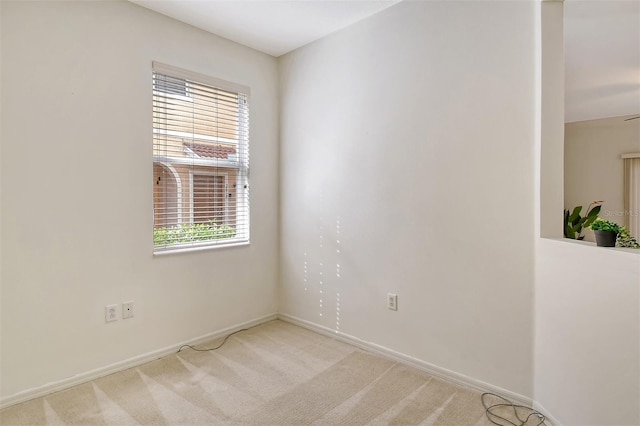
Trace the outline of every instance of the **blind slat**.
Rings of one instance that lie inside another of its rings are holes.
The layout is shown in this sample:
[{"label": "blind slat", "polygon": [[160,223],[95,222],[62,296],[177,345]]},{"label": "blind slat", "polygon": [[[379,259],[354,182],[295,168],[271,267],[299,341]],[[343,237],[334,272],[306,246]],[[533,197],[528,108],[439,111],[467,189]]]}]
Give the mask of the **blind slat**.
[{"label": "blind slat", "polygon": [[[160,65],[161,73],[154,62],[153,83],[153,121],[154,187],[153,191],[154,209],[154,253],[200,247],[230,245],[249,241],[249,196],[248,179],[249,161],[248,138],[249,117],[248,108],[248,94],[210,85],[193,77],[199,75]],[[203,78],[209,82],[215,79]]]}]

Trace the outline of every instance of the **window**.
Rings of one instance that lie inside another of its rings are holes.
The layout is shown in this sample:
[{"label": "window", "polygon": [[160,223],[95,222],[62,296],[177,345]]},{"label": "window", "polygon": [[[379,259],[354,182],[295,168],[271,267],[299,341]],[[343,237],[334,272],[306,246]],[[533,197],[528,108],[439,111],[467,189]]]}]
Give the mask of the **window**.
[{"label": "window", "polygon": [[153,167],[154,253],[189,250],[249,242],[249,199],[248,176],[249,166],[248,143],[248,88],[154,62],[153,67]]},{"label": "window", "polygon": [[628,229],[631,235],[636,239],[640,239],[640,153],[623,155],[624,163],[624,207],[627,220]]}]

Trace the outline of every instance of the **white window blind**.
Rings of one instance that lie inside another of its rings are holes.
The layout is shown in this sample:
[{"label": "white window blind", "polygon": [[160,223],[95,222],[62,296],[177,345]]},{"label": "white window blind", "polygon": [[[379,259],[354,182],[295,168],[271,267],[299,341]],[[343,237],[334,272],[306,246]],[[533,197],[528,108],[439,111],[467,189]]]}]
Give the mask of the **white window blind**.
[{"label": "white window blind", "polygon": [[249,243],[249,188],[248,184],[249,164],[249,123],[248,88],[154,62],[153,67],[153,169],[154,253],[171,252],[245,243]]}]

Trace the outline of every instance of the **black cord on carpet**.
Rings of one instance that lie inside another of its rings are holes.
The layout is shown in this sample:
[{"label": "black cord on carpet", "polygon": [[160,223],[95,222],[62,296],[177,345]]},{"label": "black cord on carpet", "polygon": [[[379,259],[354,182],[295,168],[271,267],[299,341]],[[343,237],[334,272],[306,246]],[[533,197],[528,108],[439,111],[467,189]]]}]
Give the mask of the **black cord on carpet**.
[{"label": "black cord on carpet", "polygon": [[177,352],[181,352],[183,348],[187,347],[195,351],[202,351],[200,352],[212,351],[216,350],[223,346],[229,338],[230,337],[240,332],[250,330],[247,328],[243,329],[241,329],[234,332],[230,334],[225,337],[221,344],[216,347],[210,348],[206,348],[200,349],[195,347],[191,345],[183,345],[179,348]]},{"label": "black cord on carpet", "polygon": [[[546,425],[545,422],[546,418],[543,414],[529,407],[514,404],[510,401],[498,395],[491,393],[482,393],[481,398],[487,417],[492,423],[500,426],[535,426]],[[513,416],[510,420],[497,414],[497,411],[502,411],[504,416],[505,415],[504,411],[509,411],[502,408],[505,407],[513,409]],[[486,400],[487,395],[497,398],[501,402],[490,405],[489,406]],[[535,421],[537,417],[538,423],[532,423],[529,425],[528,422],[533,416]],[[529,414],[525,417],[521,418],[518,409],[522,412]]]}]

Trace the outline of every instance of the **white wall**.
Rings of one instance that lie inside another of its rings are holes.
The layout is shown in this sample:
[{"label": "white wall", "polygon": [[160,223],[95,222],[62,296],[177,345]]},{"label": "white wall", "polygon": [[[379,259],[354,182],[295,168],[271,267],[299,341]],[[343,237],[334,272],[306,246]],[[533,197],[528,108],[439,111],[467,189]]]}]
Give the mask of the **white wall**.
[{"label": "white wall", "polygon": [[536,301],[536,400],[561,423],[567,425],[640,425],[640,287],[640,253],[598,248],[594,244],[540,239],[538,250]]},{"label": "white wall", "polygon": [[[565,197],[564,207],[570,209],[578,205],[583,205],[583,215],[591,201],[604,200],[600,216],[620,224],[628,226],[628,216],[625,216],[623,191],[624,185],[624,171],[622,154],[640,151],[640,120],[624,121],[632,116],[624,116],[570,123],[565,125],[565,163],[564,167]],[[595,241],[592,230],[586,230],[584,234],[587,241]]]},{"label": "white wall", "polygon": [[[2,342],[1,365],[3,398],[52,381],[60,380],[277,311],[277,212],[278,208],[277,167],[277,64],[273,58],[126,2],[2,2],[2,212]],[[251,120],[252,244],[247,247],[152,257],[151,66],[152,59],[252,87]],[[104,305],[135,300],[136,318],[104,324]]]},{"label": "white wall", "polygon": [[[535,343],[534,398],[537,406],[553,416],[556,424],[573,425],[638,425],[640,421],[640,250],[599,248],[592,243],[559,239],[536,238],[535,297]],[[540,155],[535,157],[541,180],[540,191],[536,193],[536,213],[541,219],[536,234],[546,237],[560,236],[563,196],[564,108],[562,94],[564,75],[562,46],[563,4],[559,2],[542,2],[541,96],[541,138]]]},{"label": "white wall", "polygon": [[[281,63],[281,231],[282,312],[339,331],[528,397],[532,395],[533,313],[533,227],[535,79],[535,4],[518,2],[403,2],[351,27],[285,56]],[[398,293],[398,312],[386,309],[386,292]]]},{"label": "white wall", "polygon": [[[539,37],[540,42],[536,50],[539,72],[537,79],[539,95],[536,121],[539,128],[539,134],[536,143],[536,187],[535,191],[536,235],[549,238],[561,238],[563,234],[562,209],[558,211],[557,207],[563,205],[564,187],[562,183],[562,176],[564,152],[563,142],[564,134],[564,56],[563,31],[563,0],[557,1],[543,1],[538,3],[539,13],[538,19]],[[545,165],[543,170],[539,164]],[[548,171],[553,169],[554,173]]]}]

